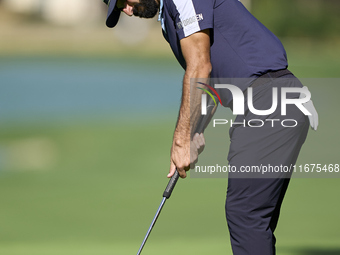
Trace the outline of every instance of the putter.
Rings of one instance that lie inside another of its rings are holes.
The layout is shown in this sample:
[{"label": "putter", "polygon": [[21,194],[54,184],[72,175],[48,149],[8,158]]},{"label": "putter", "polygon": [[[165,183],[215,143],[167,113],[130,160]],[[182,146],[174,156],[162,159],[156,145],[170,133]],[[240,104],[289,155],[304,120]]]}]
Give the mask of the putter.
[{"label": "putter", "polygon": [[[174,174],[169,181],[163,194],[163,198],[159,207],[146,234],[142,243],[138,251],[137,255],[140,255],[143,248],[155,224],[165,203],[167,199],[169,199],[176,184],[179,178],[179,174],[177,170],[176,170]],[[207,101],[207,113],[206,115],[202,115],[197,124],[197,128],[195,133],[201,133],[204,131],[205,125],[209,123],[208,122],[211,113],[215,105],[212,99],[212,98],[209,97]]]},{"label": "putter", "polygon": [[159,215],[166,201],[166,199],[170,198],[172,192],[179,178],[179,174],[177,170],[176,170],[174,174],[171,178],[163,194],[163,198],[159,207],[155,215],[143,241],[138,251],[137,255],[140,255],[143,248],[152,230],[153,226],[154,226]]}]

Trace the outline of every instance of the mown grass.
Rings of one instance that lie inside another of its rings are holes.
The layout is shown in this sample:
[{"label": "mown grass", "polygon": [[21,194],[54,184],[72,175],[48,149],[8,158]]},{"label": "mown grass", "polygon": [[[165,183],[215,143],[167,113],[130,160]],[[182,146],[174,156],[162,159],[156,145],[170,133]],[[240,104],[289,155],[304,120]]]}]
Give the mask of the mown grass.
[{"label": "mown grass", "polygon": [[[161,194],[167,182],[165,177],[168,167],[168,154],[172,131],[172,126],[169,122],[151,126],[125,127],[112,124],[64,127],[56,129],[2,130],[1,141],[8,141],[25,137],[45,136],[55,145],[58,160],[54,165],[44,171],[3,169],[0,177],[2,226],[0,233],[1,244],[0,248],[1,254],[128,254],[136,252],[161,199]],[[226,253],[229,249],[228,234],[224,217],[224,203],[227,180],[223,179],[188,179],[179,181],[172,198],[167,203],[145,249],[146,254],[187,254]],[[338,187],[340,179],[293,179],[282,210],[282,215],[277,233],[279,254],[305,254],[297,250],[314,249],[330,250],[338,249],[339,231],[338,212],[340,208],[337,202]],[[301,161],[307,161],[317,144],[307,143],[301,156]]]}]

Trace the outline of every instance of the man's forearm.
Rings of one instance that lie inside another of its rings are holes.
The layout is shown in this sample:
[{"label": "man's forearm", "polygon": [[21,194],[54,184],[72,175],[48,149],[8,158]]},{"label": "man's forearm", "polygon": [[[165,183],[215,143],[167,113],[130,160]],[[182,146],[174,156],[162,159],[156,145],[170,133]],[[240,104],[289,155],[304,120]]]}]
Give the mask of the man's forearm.
[{"label": "man's forearm", "polygon": [[201,101],[202,90],[195,88],[202,85],[197,84],[198,78],[202,83],[202,78],[208,78],[210,74],[210,68],[211,67],[207,66],[193,72],[188,70],[185,74],[183,80],[183,84],[182,99],[177,124],[174,136],[175,143],[177,140],[186,141],[190,140],[193,136],[198,122],[200,117]]},{"label": "man's forearm", "polygon": [[[183,80],[182,97],[180,109],[172,144],[171,153],[170,169],[168,177],[171,177],[177,169],[182,178],[186,177],[185,171],[189,169],[191,163],[192,163],[197,159],[199,148],[205,145],[203,134],[193,137],[196,125],[198,122],[200,114],[202,90],[195,88],[200,85],[196,83],[198,78],[209,78],[211,70],[210,55],[210,43],[209,30],[205,30],[193,34],[185,38],[180,41],[183,56],[186,62],[186,70]],[[190,147],[192,141],[196,146]]]}]

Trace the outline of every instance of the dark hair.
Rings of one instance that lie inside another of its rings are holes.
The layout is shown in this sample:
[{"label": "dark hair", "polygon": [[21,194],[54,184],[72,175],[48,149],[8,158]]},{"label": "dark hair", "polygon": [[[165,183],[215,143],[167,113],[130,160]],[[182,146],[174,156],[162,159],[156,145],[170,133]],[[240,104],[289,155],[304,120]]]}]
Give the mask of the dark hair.
[{"label": "dark hair", "polygon": [[153,18],[157,13],[159,7],[155,0],[140,0],[140,2],[133,6],[133,14],[142,18]]}]

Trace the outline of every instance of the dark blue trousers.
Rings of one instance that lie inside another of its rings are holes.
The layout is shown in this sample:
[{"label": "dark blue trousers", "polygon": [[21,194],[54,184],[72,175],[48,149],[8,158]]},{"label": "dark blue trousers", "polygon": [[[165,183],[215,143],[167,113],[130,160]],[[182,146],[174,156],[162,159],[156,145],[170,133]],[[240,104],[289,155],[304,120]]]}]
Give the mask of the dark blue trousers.
[{"label": "dark blue trousers", "polygon": [[[278,175],[274,178],[258,175],[249,177],[235,173],[230,173],[228,180],[227,198],[225,207],[232,248],[234,255],[275,255],[275,240],[274,231],[278,222],[281,205],[290,180],[290,174]],[[295,119],[299,124],[295,127],[289,128],[278,125],[272,128],[272,123],[268,122],[262,127],[252,127],[240,125],[231,127],[230,134],[231,143],[228,158],[230,166],[235,166],[237,170],[245,166],[269,165],[274,166],[289,166],[295,164],[302,145],[306,138],[309,127],[309,119],[296,106],[292,105],[287,108],[287,116],[281,116],[280,106],[271,116],[255,116],[248,110],[244,116],[238,116],[235,121],[241,122],[245,119]],[[273,79],[261,86],[254,88],[254,108],[263,110],[271,108],[272,100],[272,87],[303,87],[297,79],[288,79],[278,78]],[[295,78],[290,75],[284,78]],[[299,95],[291,95],[295,97]]]}]

